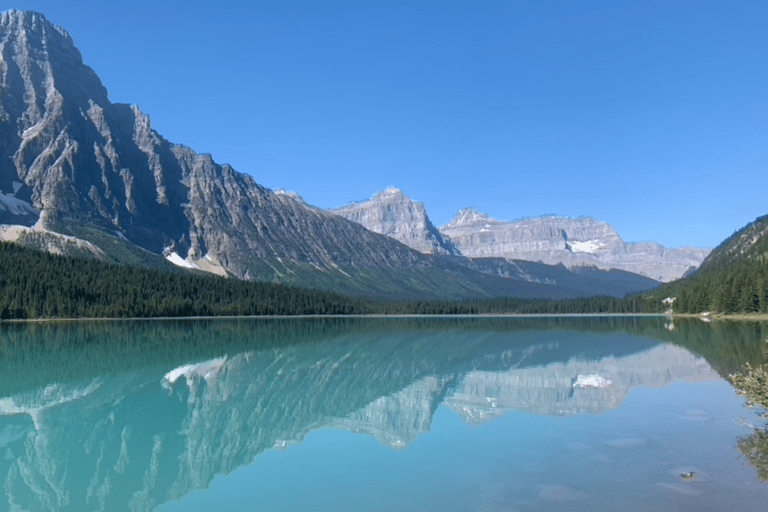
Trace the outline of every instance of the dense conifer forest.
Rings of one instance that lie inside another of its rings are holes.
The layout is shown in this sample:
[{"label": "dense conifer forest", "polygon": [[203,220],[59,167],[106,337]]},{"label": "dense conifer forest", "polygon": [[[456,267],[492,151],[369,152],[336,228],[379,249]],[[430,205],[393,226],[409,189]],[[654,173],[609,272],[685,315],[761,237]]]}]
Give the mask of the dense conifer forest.
[{"label": "dense conifer forest", "polygon": [[170,272],[54,255],[9,243],[0,243],[0,319],[77,318],[135,318],[209,316],[282,315],[415,314],[435,314],[632,313],[650,310],[647,299],[637,296],[624,299],[602,297],[561,301],[506,298],[456,302],[381,302],[350,298],[335,294],[268,283],[248,282],[208,275],[195,275],[184,271]]},{"label": "dense conifer forest", "polygon": [[724,249],[718,247],[715,259],[692,277],[673,282],[649,293],[622,298],[600,297],[564,300],[501,298],[455,302],[441,301],[377,302],[314,290],[267,283],[249,282],[209,275],[196,275],[183,271],[171,272],[55,255],[9,243],[0,243],[0,320],[50,318],[109,318],[272,315],[425,314],[571,314],[600,313],[660,313],[666,310],[663,299],[674,296],[674,313],[768,313],[768,261],[766,257],[768,241],[760,241],[745,252],[729,258],[718,256]]},{"label": "dense conifer forest", "polygon": [[673,309],[675,313],[695,314],[707,311],[724,314],[733,314],[768,313],[768,216],[759,218],[736,232],[717,247],[702,265],[699,271],[691,277],[674,282],[662,287],[649,295],[657,300],[652,301],[656,303],[666,297],[674,298]]},{"label": "dense conifer forest", "polygon": [[360,313],[365,306],[362,302],[328,293],[265,283],[257,283],[206,275],[195,275],[185,272],[170,272],[53,255],[10,243],[0,243],[0,319],[71,318],[104,318],[270,315],[331,314]]},{"label": "dense conifer forest", "polygon": [[768,313],[768,262],[763,258],[747,261],[724,268],[703,272],[683,281],[678,282],[662,289],[669,297],[674,297],[673,309],[675,313],[695,314],[707,311],[724,314],[745,313]]}]

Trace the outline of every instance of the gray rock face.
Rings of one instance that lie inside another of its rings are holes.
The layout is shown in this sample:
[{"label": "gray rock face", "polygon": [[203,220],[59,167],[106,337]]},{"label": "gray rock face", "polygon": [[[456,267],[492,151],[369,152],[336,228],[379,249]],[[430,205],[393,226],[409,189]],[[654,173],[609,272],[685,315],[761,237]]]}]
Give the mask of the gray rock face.
[{"label": "gray rock face", "polygon": [[[41,219],[52,228],[60,228],[69,220],[91,223],[118,231],[134,243],[154,253],[172,250],[191,262],[208,256],[217,260],[231,273],[239,277],[260,275],[253,266],[254,260],[297,260],[329,270],[364,251],[376,258],[372,245],[382,244],[390,250],[389,263],[414,264],[420,257],[370,235],[351,224],[257,185],[250,177],[215,163],[210,157],[167,142],[151,128],[150,119],[135,106],[110,104],[104,87],[91,69],[85,66],[69,35],[37,13],[10,10],[2,15],[0,29],[3,74],[0,135],[5,156],[0,168],[4,183],[22,183],[14,191],[4,187],[4,194],[22,202],[26,198],[35,209],[42,211]],[[20,206],[14,214],[29,215],[31,210]],[[358,263],[365,264],[365,259],[355,258]]]},{"label": "gray rock face", "polygon": [[456,254],[456,250],[447,238],[443,236],[430,220],[423,204],[412,200],[397,188],[390,188],[377,194],[368,201],[353,203],[330,211],[334,213],[362,225],[371,231],[388,236],[422,253],[449,255]]},{"label": "gray rock face", "polygon": [[[186,147],[169,143],[152,129],[149,117],[136,106],[110,103],[107,92],[92,69],[86,66],[67,32],[47,21],[41,14],[23,11],[6,11],[0,21],[0,223],[34,225],[39,229],[86,237],[95,230],[144,249],[180,265],[247,279],[281,282],[361,293],[375,293],[379,288],[393,293],[417,294],[431,288],[438,295],[444,270],[417,252],[340,217],[308,205],[299,198],[265,189],[251,178]],[[483,296],[481,288],[465,277],[456,276],[458,295]],[[417,285],[403,285],[402,272]],[[101,248],[109,255],[110,248],[102,243]]]},{"label": "gray rock face", "polygon": [[671,281],[698,267],[711,250],[694,248],[668,249],[654,242],[626,243],[610,225],[587,217],[571,218],[550,216],[511,222],[499,221],[473,209],[469,208],[459,212],[452,221],[440,229],[442,234],[448,236],[456,248],[466,257],[498,257],[514,260],[540,261],[549,264],[561,263],[569,267],[592,265],[602,269],[619,269],[639,274],[660,281]]}]

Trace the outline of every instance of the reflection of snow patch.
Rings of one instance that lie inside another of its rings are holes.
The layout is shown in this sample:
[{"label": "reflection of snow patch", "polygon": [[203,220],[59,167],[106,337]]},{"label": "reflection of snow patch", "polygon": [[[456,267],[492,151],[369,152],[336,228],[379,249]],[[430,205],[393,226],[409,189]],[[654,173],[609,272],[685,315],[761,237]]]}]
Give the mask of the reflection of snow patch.
[{"label": "reflection of snow patch", "polygon": [[578,387],[582,388],[587,387],[604,388],[610,385],[611,381],[600,376],[596,374],[590,375],[578,375],[576,379],[573,384],[574,388]]},{"label": "reflection of snow patch", "polygon": [[208,381],[217,374],[227,360],[226,356],[199,363],[180,366],[168,372],[163,378],[162,385],[167,388],[178,380],[182,376],[186,378],[189,385],[191,386],[194,375],[200,377]]},{"label": "reflection of snow patch", "polygon": [[185,365],[174,369],[167,373],[164,377],[164,381],[170,384],[175,383],[181,376],[185,376],[192,371],[195,367],[195,365]]}]

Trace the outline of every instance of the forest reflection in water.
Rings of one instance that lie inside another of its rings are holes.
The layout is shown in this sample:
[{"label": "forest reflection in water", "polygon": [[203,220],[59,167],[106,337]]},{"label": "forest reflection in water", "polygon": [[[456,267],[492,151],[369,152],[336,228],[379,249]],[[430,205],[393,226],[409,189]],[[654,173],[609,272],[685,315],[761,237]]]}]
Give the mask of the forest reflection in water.
[{"label": "forest reflection in water", "polygon": [[[372,435],[381,444],[366,467],[385,468],[381,461],[399,453],[397,468],[370,473],[383,484],[403,470],[402,461],[427,466],[458,446],[481,442],[459,465],[486,471],[511,439],[520,444],[514,482],[501,478],[490,493],[487,482],[470,492],[472,504],[457,498],[439,506],[444,510],[489,509],[536,510],[554,502],[567,502],[572,509],[595,510],[609,507],[613,499],[637,495],[687,511],[703,504],[739,505],[741,510],[763,510],[768,503],[768,490],[744,459],[759,465],[762,434],[747,426],[759,422],[723,378],[749,363],[757,367],[766,363],[766,326],[758,323],[712,323],[641,317],[603,318],[376,318],[262,319],[0,324],[0,355],[3,368],[0,397],[0,473],[8,500],[0,500],[0,510],[149,510],[177,506],[192,510],[195,504],[183,499],[196,489],[226,487],[227,475],[243,475],[276,458],[303,457],[300,442],[329,435],[328,430]],[[716,443],[721,452],[709,467],[674,458]],[[328,509],[384,509],[395,506],[384,493],[370,503],[342,502]],[[435,505],[441,500],[423,489],[446,484],[426,477],[413,491]],[[347,492],[341,483],[323,489],[323,503],[333,503]],[[577,454],[595,475],[590,482],[575,473]],[[413,446],[431,446],[448,435],[454,447],[434,446],[434,452],[424,453]],[[364,438],[345,439],[348,458],[367,451],[353,449]],[[347,464],[338,451],[322,454],[329,465]],[[282,496],[269,503],[273,510],[291,509]],[[739,458],[738,446],[748,446],[758,457]],[[466,433],[450,417],[481,428]],[[669,420],[693,431],[667,432]],[[616,484],[617,473],[641,481]],[[559,442],[568,446],[567,457],[551,448]],[[454,482],[452,486],[472,487],[473,477]],[[493,436],[501,443],[494,454],[479,447],[494,445]],[[621,458],[636,459],[622,470]]]}]

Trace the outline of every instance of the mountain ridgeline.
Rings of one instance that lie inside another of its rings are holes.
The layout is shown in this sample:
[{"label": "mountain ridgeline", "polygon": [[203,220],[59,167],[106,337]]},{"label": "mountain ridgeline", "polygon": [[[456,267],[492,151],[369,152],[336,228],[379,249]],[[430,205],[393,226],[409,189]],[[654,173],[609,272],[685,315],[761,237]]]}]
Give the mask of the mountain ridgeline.
[{"label": "mountain ridgeline", "polygon": [[543,219],[526,223],[504,223],[480,216],[464,216],[439,230],[430,222],[423,206],[394,189],[386,191],[370,204],[357,204],[330,212],[309,205],[295,195],[276,192],[261,186],[252,178],[187,147],[169,142],[152,129],[149,117],[135,105],[113,104],[96,73],[84,63],[69,34],[38,13],[12,10],[0,16],[0,239],[52,252],[129,265],[164,269],[181,268],[244,280],[286,284],[377,299],[452,300],[509,297],[562,299],[599,295],[619,296],[650,289],[695,268],[707,253],[704,249],[668,250],[654,244],[625,244],[607,224],[585,219]]},{"label": "mountain ridgeline", "polygon": [[473,208],[460,210],[451,222],[438,229],[431,222],[423,205],[410,199],[400,190],[391,187],[366,201],[354,203],[331,211],[337,214],[360,223],[372,231],[387,235],[423,253],[462,256],[473,259],[498,258],[510,261],[540,262],[551,265],[563,265],[568,268],[595,267],[604,270],[622,270],[663,282],[671,281],[695,270],[709,253],[708,249],[688,248],[668,249],[655,242],[625,243],[610,224],[587,217],[572,218],[553,216],[546,216],[510,222],[497,220]]}]

